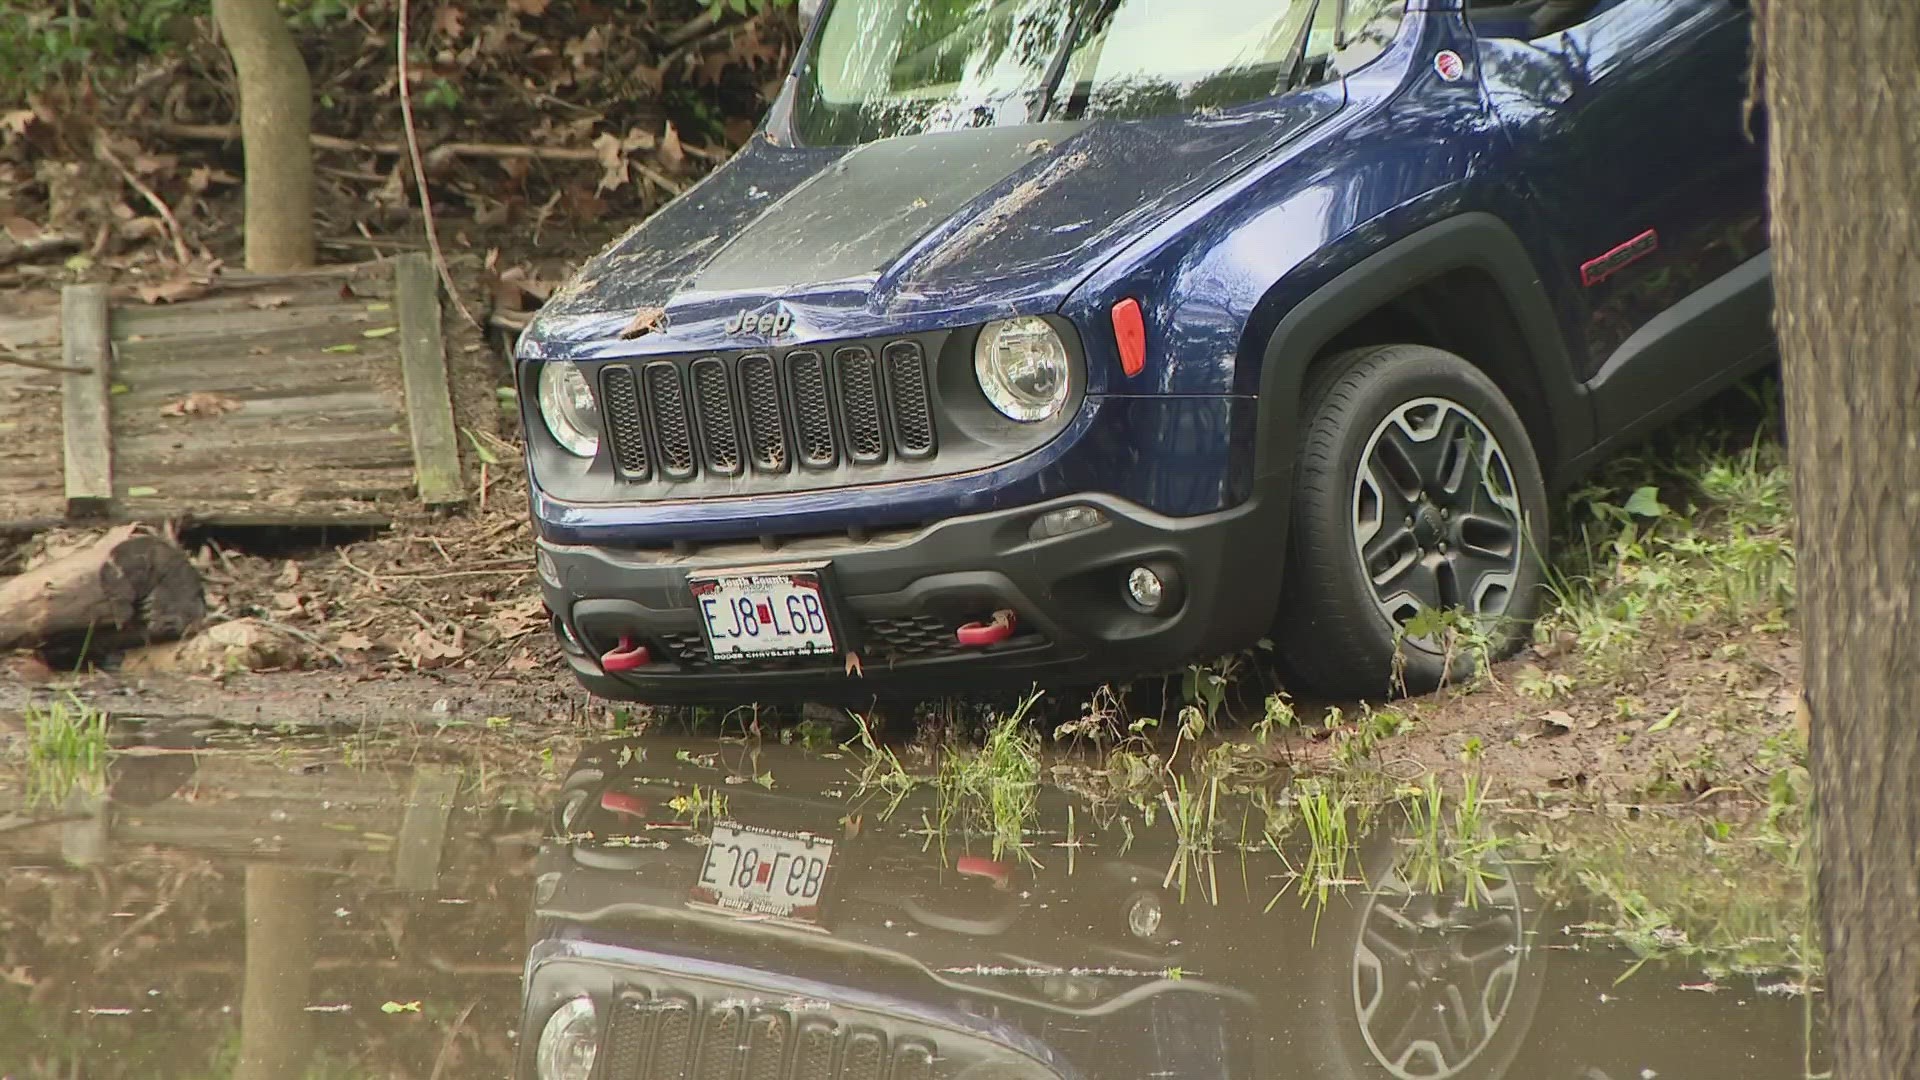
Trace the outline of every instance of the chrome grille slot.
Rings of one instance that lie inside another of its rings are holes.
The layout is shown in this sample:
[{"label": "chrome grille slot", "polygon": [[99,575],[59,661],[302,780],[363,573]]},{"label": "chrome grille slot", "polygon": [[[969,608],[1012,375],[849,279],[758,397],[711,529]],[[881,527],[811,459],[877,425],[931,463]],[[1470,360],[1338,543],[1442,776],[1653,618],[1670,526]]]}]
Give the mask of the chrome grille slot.
[{"label": "chrome grille slot", "polygon": [[700,1080],[733,1080],[739,1068],[741,1055],[747,1050],[743,1039],[743,1009],[738,1005],[716,1004],[707,1009],[699,1039],[700,1048],[696,1077]]},{"label": "chrome grille slot", "polygon": [[918,458],[931,455],[936,444],[925,359],[920,347],[912,342],[896,342],[887,346],[884,353],[889,403],[896,449],[903,458]]},{"label": "chrome grille slot", "polygon": [[643,373],[653,428],[658,439],[662,472],[672,479],[689,479],[694,475],[696,463],[692,434],[692,424],[679,368],[671,362],[656,362],[648,365]]},{"label": "chrome grille slot", "polygon": [[882,1080],[886,1070],[886,1048],[882,1037],[873,1031],[854,1031],[847,1039],[840,1076],[846,1080]]},{"label": "chrome grille slot", "polygon": [[610,365],[602,372],[601,385],[607,419],[606,430],[609,436],[611,458],[619,472],[628,479],[644,481],[651,477],[651,453],[647,441],[647,430],[635,378],[631,368],[624,365]]},{"label": "chrome grille slot", "polygon": [[737,412],[726,364],[718,358],[708,357],[694,361],[690,368],[707,471],[729,477],[739,475],[743,468]]},{"label": "chrome grille slot", "polygon": [[784,1013],[763,1010],[751,1020],[748,1035],[748,1063],[744,1080],[783,1080],[785,1059],[791,1026],[790,1018]]},{"label": "chrome grille slot", "polygon": [[[708,492],[679,486],[715,482],[711,493],[728,495],[823,490],[842,484],[939,474],[934,460],[942,454],[940,423],[935,412],[935,360],[944,338],[848,340],[827,346],[765,347],[749,351],[611,359],[590,373],[603,414],[603,440],[616,479],[652,490],[634,493],[641,498],[697,497]],[[958,438],[952,452],[978,459],[981,447]],[[868,468],[891,462],[911,467],[883,473]],[[955,460],[953,472],[969,468],[969,462]]]},{"label": "chrome grille slot", "polygon": [[871,351],[863,347],[849,347],[836,350],[835,362],[847,439],[847,452],[850,459],[860,463],[875,463],[884,459],[886,450],[885,423],[881,410],[879,369]]},{"label": "chrome grille slot", "polygon": [[748,446],[754,467],[766,472],[785,472],[789,466],[788,438],[781,403],[778,378],[771,356],[756,354],[742,357],[739,362],[740,382],[743,394]]},{"label": "chrome grille slot", "polygon": [[838,458],[832,419],[832,406],[825,361],[818,352],[805,350],[792,352],[786,358],[797,429],[798,457],[801,464],[814,468],[830,468]]}]

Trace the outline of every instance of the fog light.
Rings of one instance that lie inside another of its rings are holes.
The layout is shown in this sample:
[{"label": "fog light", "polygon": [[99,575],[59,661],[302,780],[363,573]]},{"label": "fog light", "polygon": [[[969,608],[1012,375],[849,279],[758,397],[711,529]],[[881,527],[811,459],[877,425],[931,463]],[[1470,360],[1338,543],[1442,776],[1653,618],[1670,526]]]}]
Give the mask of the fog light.
[{"label": "fog light", "polygon": [[1127,589],[1128,597],[1135,607],[1147,612],[1157,611],[1165,599],[1165,584],[1160,576],[1147,566],[1132,568],[1127,579]]},{"label": "fog light", "polygon": [[536,1059],[538,1080],[590,1080],[597,1054],[598,1036],[594,1005],[590,997],[582,995],[565,1002],[549,1018],[539,1038]]},{"label": "fog light", "polygon": [[1107,519],[1103,512],[1093,506],[1071,506],[1046,512],[1036,518],[1029,530],[1030,539],[1036,541],[1054,538],[1090,529],[1105,524]]}]

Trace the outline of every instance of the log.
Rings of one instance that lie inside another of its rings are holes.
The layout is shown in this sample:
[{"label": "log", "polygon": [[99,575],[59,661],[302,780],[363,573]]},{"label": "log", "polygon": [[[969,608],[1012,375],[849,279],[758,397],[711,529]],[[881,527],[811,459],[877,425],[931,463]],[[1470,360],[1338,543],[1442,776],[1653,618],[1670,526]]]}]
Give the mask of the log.
[{"label": "log", "polygon": [[179,547],[134,525],[114,529],[94,544],[0,583],[0,649],[64,647],[87,641],[105,650],[181,637],[206,615],[199,574]]}]

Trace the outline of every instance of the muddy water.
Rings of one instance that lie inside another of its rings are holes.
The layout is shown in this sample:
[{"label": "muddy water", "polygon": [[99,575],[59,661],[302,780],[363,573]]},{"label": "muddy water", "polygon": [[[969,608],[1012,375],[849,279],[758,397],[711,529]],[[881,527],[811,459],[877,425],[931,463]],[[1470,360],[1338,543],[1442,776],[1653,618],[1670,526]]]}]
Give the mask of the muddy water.
[{"label": "muddy water", "polygon": [[1301,1076],[1574,1080],[1803,1076],[1810,1011],[1787,973],[1707,971],[1665,958],[1644,964],[1590,924],[1611,912],[1519,842],[1479,862],[1476,880],[1417,885],[1392,827],[1355,835],[1348,865],[1314,872],[1360,883],[1302,897],[1296,875],[1313,865],[1300,829],[1265,843],[1270,801],[1223,796],[1207,837],[1175,826],[1168,814],[1043,783],[1015,838],[990,828],[990,809],[944,799],[935,785],[860,789],[852,756],[647,738],[591,746],[577,763],[522,784],[469,760],[369,764],[321,749],[175,750],[119,758],[107,794],[22,813],[15,785],[0,799],[0,1077],[276,1077],[863,1078],[1223,1078]]}]

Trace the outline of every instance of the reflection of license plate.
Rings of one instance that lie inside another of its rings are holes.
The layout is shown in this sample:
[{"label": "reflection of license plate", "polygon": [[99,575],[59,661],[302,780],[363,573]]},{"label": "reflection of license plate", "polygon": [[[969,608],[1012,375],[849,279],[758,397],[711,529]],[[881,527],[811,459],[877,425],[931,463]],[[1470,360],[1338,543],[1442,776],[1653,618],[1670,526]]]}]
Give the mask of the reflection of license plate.
[{"label": "reflection of license plate", "polygon": [[703,630],[715,661],[798,655],[833,655],[836,651],[825,602],[824,591],[818,574],[810,571],[727,574],[691,577],[688,582],[702,619]]},{"label": "reflection of license plate", "polygon": [[745,914],[760,914],[812,922],[818,920],[820,900],[833,850],[832,840],[810,834],[772,831],[724,822],[713,825],[704,865],[690,896],[693,902]]}]

